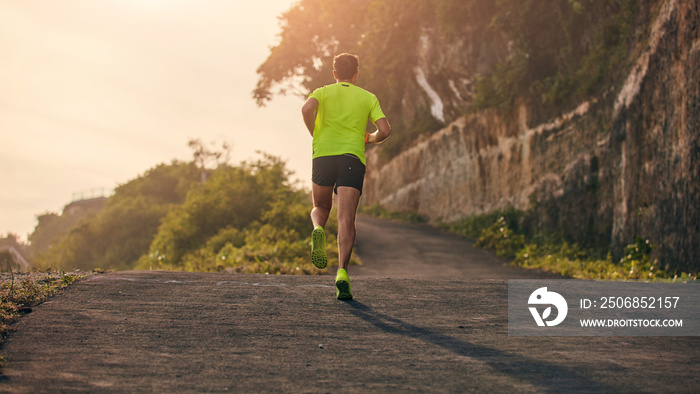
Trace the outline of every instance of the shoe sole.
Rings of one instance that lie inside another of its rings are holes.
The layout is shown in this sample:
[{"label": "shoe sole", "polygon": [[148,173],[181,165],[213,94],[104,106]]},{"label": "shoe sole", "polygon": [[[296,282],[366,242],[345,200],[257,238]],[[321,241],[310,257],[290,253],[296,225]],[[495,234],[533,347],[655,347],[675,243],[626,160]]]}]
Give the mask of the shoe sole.
[{"label": "shoe sole", "polygon": [[314,229],[312,233],[312,249],[311,256],[312,262],[317,268],[322,269],[327,266],[327,257],[325,249],[325,234],[323,230],[318,229]]},{"label": "shoe sole", "polygon": [[338,280],[340,281],[336,281],[336,287],[338,291],[337,298],[337,299],[342,300],[352,300],[353,297],[350,288],[350,283],[344,280]]}]

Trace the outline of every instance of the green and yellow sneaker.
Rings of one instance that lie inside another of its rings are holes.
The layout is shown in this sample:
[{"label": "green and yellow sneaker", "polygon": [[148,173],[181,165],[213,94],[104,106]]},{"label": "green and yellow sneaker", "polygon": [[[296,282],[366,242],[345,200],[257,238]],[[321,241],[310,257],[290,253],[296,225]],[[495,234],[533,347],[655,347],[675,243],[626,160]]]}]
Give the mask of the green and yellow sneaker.
[{"label": "green and yellow sneaker", "polygon": [[312,262],[317,268],[322,269],[327,266],[327,259],[325,243],[325,232],[322,226],[317,226],[312,233],[312,237],[311,258]]},{"label": "green and yellow sneaker", "polygon": [[339,269],[337,274],[335,283],[336,285],[336,291],[337,299],[342,300],[352,300],[353,297],[350,284],[349,278],[347,272],[343,269]]}]

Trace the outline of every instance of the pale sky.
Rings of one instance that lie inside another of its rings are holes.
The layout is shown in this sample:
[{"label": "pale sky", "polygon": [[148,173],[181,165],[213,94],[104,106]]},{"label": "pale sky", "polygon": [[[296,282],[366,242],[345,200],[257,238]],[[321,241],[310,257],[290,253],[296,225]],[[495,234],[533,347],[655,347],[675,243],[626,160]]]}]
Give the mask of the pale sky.
[{"label": "pale sky", "polygon": [[98,188],[112,189],[133,179],[160,163],[170,163],[173,159],[190,160],[189,138],[199,138],[206,142],[232,142],[232,163],[258,158],[255,152],[259,150],[283,157],[304,186],[310,186],[311,141],[299,113],[303,100],[297,97],[279,97],[263,108],[258,108],[250,95],[257,82],[256,68],[267,58],[270,46],[276,44],[279,31],[278,17],[296,2],[291,0],[0,0],[0,234],[13,231],[24,240],[36,225],[36,215],[47,212],[60,212],[76,193]]}]

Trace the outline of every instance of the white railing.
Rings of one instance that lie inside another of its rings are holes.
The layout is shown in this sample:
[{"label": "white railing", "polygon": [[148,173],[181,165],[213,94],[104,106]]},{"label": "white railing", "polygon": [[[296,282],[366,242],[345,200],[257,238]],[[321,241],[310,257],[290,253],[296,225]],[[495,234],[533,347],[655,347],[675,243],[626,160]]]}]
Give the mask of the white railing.
[{"label": "white railing", "polygon": [[109,188],[95,188],[89,190],[73,193],[71,202],[75,202],[80,201],[94,199],[96,198],[109,197],[113,194],[114,190]]}]

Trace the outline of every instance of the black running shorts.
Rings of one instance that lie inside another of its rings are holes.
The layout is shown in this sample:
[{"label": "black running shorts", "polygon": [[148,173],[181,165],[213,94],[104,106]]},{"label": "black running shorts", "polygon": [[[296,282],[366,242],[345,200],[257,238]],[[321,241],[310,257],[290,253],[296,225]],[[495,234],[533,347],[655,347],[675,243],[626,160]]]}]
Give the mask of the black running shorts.
[{"label": "black running shorts", "polygon": [[349,154],[344,155],[328,156],[314,158],[312,162],[312,182],[317,185],[322,186],[335,186],[334,190],[337,195],[337,187],[352,187],[358,190],[362,193],[365,171],[365,167],[356,155]]}]

